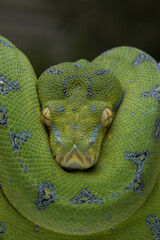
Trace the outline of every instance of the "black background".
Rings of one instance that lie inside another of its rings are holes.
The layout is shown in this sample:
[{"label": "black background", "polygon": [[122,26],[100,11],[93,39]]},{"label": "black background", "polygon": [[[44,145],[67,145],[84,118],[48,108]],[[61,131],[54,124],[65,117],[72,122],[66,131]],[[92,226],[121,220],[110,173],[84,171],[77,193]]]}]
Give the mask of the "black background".
[{"label": "black background", "polygon": [[147,52],[158,61],[160,61],[160,1],[137,0],[129,1],[86,0],[9,0],[0,0],[0,34],[8,39],[27,55],[33,66],[38,77],[47,67],[66,61],[75,61],[82,58],[91,60],[104,51],[112,47],[125,45],[139,48]]}]

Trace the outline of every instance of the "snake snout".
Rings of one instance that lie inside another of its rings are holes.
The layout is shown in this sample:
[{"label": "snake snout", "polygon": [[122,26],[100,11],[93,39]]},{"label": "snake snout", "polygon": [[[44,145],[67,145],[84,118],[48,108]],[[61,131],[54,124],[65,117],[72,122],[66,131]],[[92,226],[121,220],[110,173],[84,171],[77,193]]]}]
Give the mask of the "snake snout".
[{"label": "snake snout", "polygon": [[[78,145],[74,144],[73,145],[72,147],[64,156],[56,155],[56,160],[59,164],[60,166],[69,170],[84,170],[89,168],[95,164],[97,160],[97,154],[93,151],[87,152],[79,149]],[[62,147],[63,149],[63,146]]]}]

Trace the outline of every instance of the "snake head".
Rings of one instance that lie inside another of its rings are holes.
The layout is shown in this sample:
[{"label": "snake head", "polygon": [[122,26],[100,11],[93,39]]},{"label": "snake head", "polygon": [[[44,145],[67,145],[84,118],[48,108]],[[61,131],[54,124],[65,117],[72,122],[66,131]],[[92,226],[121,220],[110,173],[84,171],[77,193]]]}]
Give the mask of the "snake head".
[{"label": "snake head", "polygon": [[48,69],[42,74],[38,81],[38,91],[40,100],[42,107],[42,121],[47,126],[49,134],[51,148],[55,159],[61,167],[71,170],[85,170],[96,164],[99,157],[104,136],[113,119],[118,108],[122,100],[122,93],[120,84],[115,75],[108,69],[103,68],[97,64],[91,63],[85,60],[79,60],[78,62],[72,63],[65,63],[59,64]]}]

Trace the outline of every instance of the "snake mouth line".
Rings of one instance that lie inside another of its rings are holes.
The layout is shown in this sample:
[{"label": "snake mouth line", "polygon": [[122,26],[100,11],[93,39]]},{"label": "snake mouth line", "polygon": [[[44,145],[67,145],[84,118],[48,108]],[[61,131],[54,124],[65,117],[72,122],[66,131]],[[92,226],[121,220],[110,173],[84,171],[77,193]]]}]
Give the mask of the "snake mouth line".
[{"label": "snake mouth line", "polygon": [[65,157],[59,156],[55,156],[57,161],[61,167],[71,170],[81,170],[89,168],[93,165],[95,164],[97,158],[96,155],[87,157],[78,150],[77,150],[75,154],[73,150],[71,150],[71,151],[64,156]]}]

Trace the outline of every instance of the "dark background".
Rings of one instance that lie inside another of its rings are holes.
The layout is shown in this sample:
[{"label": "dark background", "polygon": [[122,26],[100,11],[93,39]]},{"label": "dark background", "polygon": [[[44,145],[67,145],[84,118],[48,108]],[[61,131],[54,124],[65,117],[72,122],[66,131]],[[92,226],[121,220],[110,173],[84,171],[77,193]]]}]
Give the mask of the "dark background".
[{"label": "dark background", "polygon": [[137,47],[147,52],[158,61],[160,61],[160,1],[137,0],[127,1],[88,0],[0,0],[0,35],[6,37],[28,56],[38,76],[47,68],[55,64],[65,61],[75,61],[81,58],[85,58],[91,60],[104,51],[112,47],[124,45]]}]

